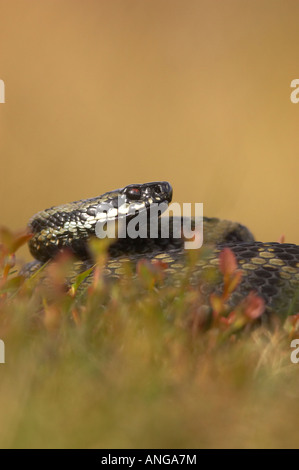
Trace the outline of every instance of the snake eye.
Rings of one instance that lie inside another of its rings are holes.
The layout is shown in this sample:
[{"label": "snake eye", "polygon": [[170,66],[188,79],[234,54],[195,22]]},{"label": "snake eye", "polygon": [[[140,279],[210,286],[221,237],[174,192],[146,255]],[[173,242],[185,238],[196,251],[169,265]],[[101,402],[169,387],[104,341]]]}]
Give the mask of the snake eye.
[{"label": "snake eye", "polygon": [[126,192],[127,197],[133,200],[137,200],[140,199],[141,195],[141,190],[136,187],[131,187],[133,188],[129,188]]}]

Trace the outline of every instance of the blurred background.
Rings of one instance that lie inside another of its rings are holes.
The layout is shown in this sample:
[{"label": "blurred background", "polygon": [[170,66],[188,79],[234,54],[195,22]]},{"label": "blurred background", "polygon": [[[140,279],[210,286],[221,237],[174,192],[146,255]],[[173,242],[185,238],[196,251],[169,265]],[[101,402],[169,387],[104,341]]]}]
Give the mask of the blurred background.
[{"label": "blurred background", "polygon": [[0,0],[0,79],[4,80],[6,104],[0,104],[0,156],[1,160],[0,223],[14,229],[23,228],[34,213],[47,207],[78,199],[96,196],[104,192],[132,183],[159,180],[169,180],[174,187],[174,202],[204,202],[204,215],[232,219],[247,225],[259,240],[275,241],[284,233],[288,242],[299,243],[298,210],[298,148],[299,105],[290,101],[290,82],[299,76],[298,41],[298,25],[299,3],[295,0],[251,0],[243,3],[238,0],[112,0],[33,0],[26,2],[19,0]]}]

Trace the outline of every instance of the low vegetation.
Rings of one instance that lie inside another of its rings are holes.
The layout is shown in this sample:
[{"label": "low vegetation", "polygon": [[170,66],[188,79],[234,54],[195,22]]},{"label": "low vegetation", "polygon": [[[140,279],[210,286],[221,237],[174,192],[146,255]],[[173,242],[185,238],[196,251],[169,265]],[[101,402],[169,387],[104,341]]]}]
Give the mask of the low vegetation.
[{"label": "low vegetation", "polygon": [[[107,282],[103,274],[108,247],[99,242],[93,246],[97,262],[95,270],[79,275],[67,286],[65,280],[73,264],[72,258],[66,254],[27,279],[19,275],[15,251],[28,240],[27,234],[13,234],[2,228],[0,258],[0,337],[5,346],[5,363],[0,365],[0,448],[7,448],[166,448],[297,447],[299,439],[298,425],[299,411],[299,365],[291,362],[291,340],[298,337],[298,318],[295,314],[284,322],[274,320],[271,327],[255,326],[265,310],[264,301],[252,293],[233,310],[228,307],[230,296],[240,282],[242,273],[238,271],[233,253],[225,249],[220,256],[219,271],[223,279],[223,292],[211,295],[209,309],[203,304],[199,287],[188,285],[188,277],[178,286],[164,283],[164,263],[152,264],[144,260],[137,265],[137,275],[133,277],[133,267],[127,264],[125,274],[118,280]],[[87,276],[92,276],[89,286],[85,286]]]}]

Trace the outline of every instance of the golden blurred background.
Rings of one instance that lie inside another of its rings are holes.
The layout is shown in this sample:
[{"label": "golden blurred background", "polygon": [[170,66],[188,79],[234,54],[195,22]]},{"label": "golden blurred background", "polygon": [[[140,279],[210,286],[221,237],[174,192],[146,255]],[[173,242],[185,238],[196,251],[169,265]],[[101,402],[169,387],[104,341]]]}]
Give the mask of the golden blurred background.
[{"label": "golden blurred background", "polygon": [[259,240],[275,241],[284,233],[287,241],[299,243],[298,216],[298,140],[299,106],[290,101],[290,82],[299,75],[298,42],[299,1],[293,0],[222,0],[42,0],[0,0],[0,77],[5,83],[5,104],[0,104],[1,205],[0,210],[0,223],[13,229],[22,228],[34,213],[47,207],[78,199],[96,196],[104,192],[133,183],[167,179],[174,186],[174,200],[178,202],[204,202],[204,215],[232,219],[247,225]]}]

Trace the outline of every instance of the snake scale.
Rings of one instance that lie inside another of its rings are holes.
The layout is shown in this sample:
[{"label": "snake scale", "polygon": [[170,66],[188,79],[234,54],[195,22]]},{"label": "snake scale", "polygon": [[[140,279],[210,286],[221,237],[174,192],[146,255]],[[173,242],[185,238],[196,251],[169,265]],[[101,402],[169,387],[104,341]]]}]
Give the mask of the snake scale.
[{"label": "snake scale", "polygon": [[[299,245],[272,242],[266,243],[255,241],[253,236],[247,228],[239,223],[213,218],[203,217],[203,234],[204,246],[211,246],[208,256],[198,258],[190,275],[190,282],[196,285],[203,271],[209,267],[217,265],[220,251],[226,246],[232,250],[243,273],[242,281],[234,294],[233,301],[237,302],[253,290],[266,301],[266,312],[274,311],[282,316],[299,312]],[[142,184],[135,184],[107,193],[95,198],[81,200],[44,210],[33,216],[29,222],[29,230],[33,235],[29,243],[29,249],[36,261],[30,264],[27,270],[30,273],[47,261],[52,259],[61,249],[69,249],[80,261],[82,269],[92,265],[92,261],[88,242],[91,236],[95,236],[97,222],[111,220],[125,220],[126,225],[132,218],[132,214],[145,212],[147,215],[153,203],[170,203],[172,199],[172,186],[167,182],[154,182]],[[120,277],[123,271],[122,262],[129,260],[134,263],[141,259],[160,260],[166,265],[165,274],[170,277],[184,273],[186,254],[183,237],[174,237],[173,228],[178,219],[173,216],[170,220],[170,229],[168,238],[161,237],[161,218],[158,219],[158,232],[155,237],[119,238],[109,246],[109,257],[104,274],[109,278]],[[183,218],[179,218],[179,223],[183,225]],[[190,226],[195,227],[193,218]]]}]

